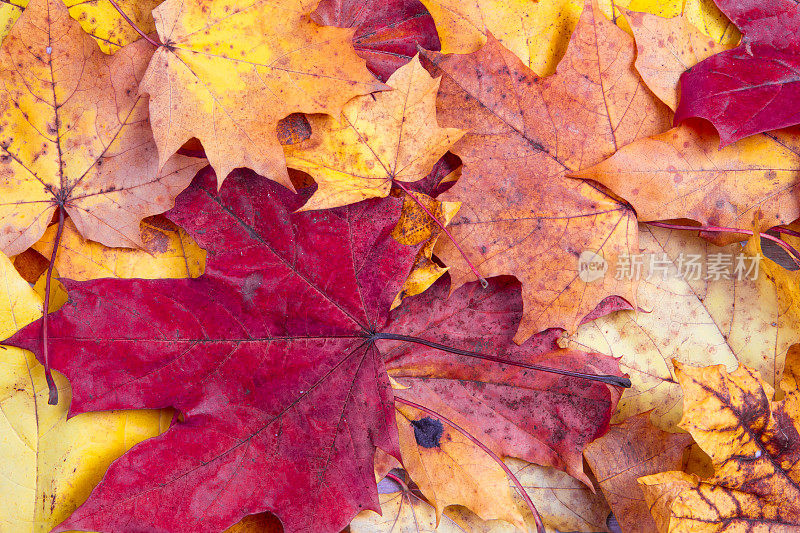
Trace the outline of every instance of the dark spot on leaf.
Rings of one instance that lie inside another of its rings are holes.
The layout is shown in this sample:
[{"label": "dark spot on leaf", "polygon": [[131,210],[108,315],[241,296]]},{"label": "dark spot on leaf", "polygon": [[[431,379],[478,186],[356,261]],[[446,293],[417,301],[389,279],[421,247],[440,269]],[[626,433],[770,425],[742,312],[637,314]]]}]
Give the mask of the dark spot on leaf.
[{"label": "dark spot on leaf", "polygon": [[443,432],[443,426],[442,421],[428,417],[425,417],[419,420],[411,421],[414,431],[416,443],[424,448],[434,448],[440,446],[440,442]]}]

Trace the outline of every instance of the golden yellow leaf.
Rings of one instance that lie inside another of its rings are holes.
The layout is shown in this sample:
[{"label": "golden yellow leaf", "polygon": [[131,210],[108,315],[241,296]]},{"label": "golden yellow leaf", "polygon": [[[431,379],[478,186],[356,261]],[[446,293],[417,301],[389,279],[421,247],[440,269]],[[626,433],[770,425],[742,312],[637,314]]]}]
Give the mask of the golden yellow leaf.
[{"label": "golden yellow leaf", "polygon": [[[109,277],[118,278],[141,278],[146,279],[199,277],[205,269],[206,254],[189,235],[161,215],[143,220],[141,226],[143,249],[109,248],[82,237],[70,220],[66,221],[56,259],[55,266],[61,276],[78,281]],[[33,245],[34,249],[46,257],[51,257],[57,226],[51,225],[40,240]]]},{"label": "golden yellow leaf", "polygon": [[[392,234],[395,239],[402,244],[411,245],[424,244],[415,258],[412,270],[391,306],[392,310],[401,304],[404,298],[422,293],[426,290],[448,270],[433,261],[432,256],[437,240],[443,231],[431,218],[413,199],[406,194],[400,219]],[[411,192],[437,219],[445,225],[449,223],[460,207],[460,202],[439,202],[422,193]]]},{"label": "golden yellow leaf", "polygon": [[353,97],[386,88],[367,71],[363,58],[357,56],[351,43],[352,29],[322,27],[311,21],[308,15],[317,5],[313,0],[259,0],[245,4],[224,0],[167,0],[153,11],[159,36],[164,45],[156,51],[140,87],[150,95],[151,118],[161,165],[189,139],[198,138],[221,183],[233,168],[245,167],[291,188],[283,153],[276,131],[277,122],[293,112],[320,113],[339,116],[343,105]]},{"label": "golden yellow leaf", "polygon": [[583,8],[584,0],[542,0],[535,2],[528,0],[422,0],[434,18],[441,41],[443,53],[457,53],[464,54],[476,51],[486,42],[486,35],[490,33],[537,74],[544,76],[554,73],[556,65],[563,55],[570,37],[577,23]]},{"label": "golden yellow leaf", "polygon": [[637,48],[636,68],[649,89],[674,111],[678,102],[678,86],[680,77],[683,72],[710,56],[731,48],[734,44],[722,45],[701,32],[689,23],[685,15],[669,18],[662,18],[651,14],[625,10],[625,14],[633,32]]},{"label": "golden yellow leaf", "polygon": [[[396,415],[403,466],[428,500],[436,508],[436,515],[440,517],[445,508],[451,505],[463,505],[485,520],[500,519],[524,528],[524,518],[515,504],[508,478],[503,470],[490,456],[462,434],[439,420],[434,420],[421,411],[401,404],[396,404]],[[490,436],[476,435],[482,442],[490,441]],[[418,445],[418,436],[425,434],[425,439]]]},{"label": "golden yellow leaf", "polygon": [[173,205],[174,199],[204,164],[204,160],[177,156],[159,171],[155,145],[147,119],[147,100],[138,94],[138,81],[144,73],[150,44],[141,40],[124,47],[111,57],[103,54],[97,45],[68,14],[66,7],[58,0],[32,0],[0,47],[0,75],[4,81],[0,110],[0,248],[9,255],[21,253],[41,237],[59,205],[63,206],[83,236],[110,246],[140,246],[139,223],[143,217],[165,211]]},{"label": "golden yellow leaf", "polygon": [[67,415],[71,394],[68,382],[60,373],[53,372],[61,400],[55,407],[47,404],[48,389],[42,367],[31,353],[17,348],[0,346],[0,458],[0,494],[0,531],[46,533],[70,515],[88,496],[90,492],[101,479],[110,463],[134,445],[167,429],[172,415],[171,411],[114,411],[81,414],[68,420]]},{"label": "golden yellow leaf", "polygon": [[463,136],[464,132],[455,128],[439,128],[436,119],[436,100],[439,80],[431,77],[416,57],[398,70],[386,81],[392,91],[354,98],[343,107],[340,121],[328,116],[316,115],[311,117],[312,135],[308,140],[284,147],[288,166],[309,173],[318,184],[318,189],[301,209],[306,210],[330,208],[354,203],[368,198],[388,196],[393,180],[408,182],[417,181],[425,177],[450,146]]},{"label": "golden yellow leaf", "polygon": [[691,436],[685,433],[668,433],[653,427],[646,412],[629,418],[620,424],[612,426],[607,434],[591,443],[584,450],[584,455],[610,505],[619,524],[624,531],[654,531],[655,525],[637,483],[637,478],[666,470],[683,469],[688,459],[687,449],[693,442]]},{"label": "golden yellow leaf", "polygon": [[[760,250],[758,239],[752,239],[744,249],[738,244],[719,248],[690,233],[642,226],[640,230],[640,243],[643,254],[638,261],[642,279],[647,276],[652,261],[655,267],[650,278],[641,280],[638,291],[638,304],[642,312],[620,311],[581,326],[571,341],[576,348],[621,357],[620,369],[630,375],[633,386],[625,391],[618,405],[615,422],[651,410],[651,420],[659,429],[674,430],[680,417],[682,393],[675,379],[672,361],[695,365],[721,363],[732,371],[740,362],[760,371],[768,383],[775,384],[782,374],[785,355],[789,347],[800,340],[800,323],[787,288],[773,281],[768,271],[780,268],[764,256],[758,262],[758,272],[747,272]],[[720,266],[719,279],[705,279],[709,274],[708,264]],[[636,274],[634,265],[632,270],[618,271],[626,276]],[[744,268],[741,280],[736,273],[737,264]],[[695,275],[694,265],[701,265],[700,275]],[[729,272],[730,280],[723,277],[725,267]]]},{"label": "golden yellow leaf", "polygon": [[26,281],[17,272],[9,258],[0,251],[0,338],[5,339],[26,325],[36,320],[42,316],[42,299]]},{"label": "golden yellow leaf", "polygon": [[[80,23],[83,29],[95,39],[103,52],[108,53],[113,53],[121,47],[141,38],[139,34],[124,19],[108,0],[65,0],[64,2],[69,9],[70,15]],[[117,3],[126,15],[145,33],[150,33],[156,31],[151,11],[163,0],[117,0]],[[0,40],[5,37],[28,3],[28,0],[13,0],[0,2]]]},{"label": "golden yellow leaf", "polygon": [[[466,54],[478,50],[486,41],[486,36],[490,33],[540,76],[546,76],[554,73],[558,62],[564,54],[571,35],[580,17],[585,2],[578,0],[422,0],[436,22],[442,46],[442,52]],[[738,38],[738,31],[725,17],[711,0],[686,0],[684,6],[684,0],[598,0],[602,12],[624,30],[629,31],[628,23],[621,16],[623,8],[665,17],[675,17],[685,12],[689,20],[717,41],[722,40],[733,45]]]},{"label": "golden yellow leaf", "polygon": [[[698,533],[728,531],[797,531],[800,527],[800,416],[794,405],[783,401],[772,401],[774,388],[762,381],[758,372],[743,365],[730,374],[721,364],[698,369],[676,363],[676,377],[684,391],[684,415],[680,426],[690,432],[702,449],[710,455],[715,469],[715,475],[707,480],[681,472],[665,472],[641,478],[640,482],[648,502],[654,509],[661,531]],[[795,369],[800,351],[795,350],[790,353],[795,359],[788,366]],[[790,386],[787,395],[797,395],[799,391]]]}]

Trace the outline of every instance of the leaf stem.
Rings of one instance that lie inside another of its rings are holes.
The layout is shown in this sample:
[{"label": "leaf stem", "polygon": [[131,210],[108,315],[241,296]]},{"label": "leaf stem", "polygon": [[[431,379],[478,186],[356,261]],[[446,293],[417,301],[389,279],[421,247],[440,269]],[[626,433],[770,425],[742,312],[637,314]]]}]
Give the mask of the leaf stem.
[{"label": "leaf stem", "polygon": [[435,411],[414,402],[395,396],[395,402],[404,404],[433,416],[447,424],[467,438],[491,457],[504,471],[511,480],[519,492],[532,514],[535,521],[538,533],[545,533],[545,529],[543,524],[534,504],[519,480],[501,458],[479,440],[467,431],[446,417]]},{"label": "leaf stem", "polygon": [[775,231],[775,232],[784,234],[796,237],[800,237],[800,232],[795,231],[787,228],[779,227],[781,226],[777,226],[772,228],[771,227],[771,231]]},{"label": "leaf stem", "polygon": [[577,372],[534,364],[516,361],[466,350],[456,348],[411,336],[380,332],[372,336],[373,341],[379,339],[405,341],[424,345],[429,347],[447,352],[508,365],[540,371],[558,374],[577,378],[601,382],[610,385],[625,388],[631,388],[631,380],[625,377],[609,375],[599,375]]},{"label": "leaf stem", "polygon": [[[670,229],[680,230],[699,231],[726,233],[737,233],[750,235],[754,235],[754,231],[727,227],[678,225],[661,222],[644,222],[648,225]],[[765,233],[759,233],[760,237],[772,241],[785,250],[792,258],[795,263],[800,267],[800,253],[793,246],[778,238]],[[793,234],[790,230],[775,230],[782,233]]]},{"label": "leaf stem", "polygon": [[60,206],[58,207],[59,217],[58,228],[46,275],[44,300],[43,305],[42,330],[42,347],[46,380],[49,388],[49,396],[48,403],[51,405],[57,405],[58,401],[58,390],[52,376],[49,363],[48,338],[48,320],[50,297],[51,280],[57,253],[60,243],[64,226],[64,209]]},{"label": "leaf stem", "polygon": [[120,7],[115,0],[108,0],[112,5],[132,28],[141,36],[154,46],[158,48],[162,45],[150,37],[139,28],[124,12]]},{"label": "leaf stem", "polygon": [[401,487],[401,488],[404,493],[409,492],[409,488],[405,482],[399,477],[391,473],[387,473],[385,477],[392,480]]},{"label": "leaf stem", "polygon": [[438,220],[436,216],[404,185],[398,180],[394,179],[393,182],[411,198],[440,228],[446,235],[460,253],[484,289],[488,288],[488,283],[486,279],[480,275],[476,268],[456,241],[453,236],[442,222]]}]

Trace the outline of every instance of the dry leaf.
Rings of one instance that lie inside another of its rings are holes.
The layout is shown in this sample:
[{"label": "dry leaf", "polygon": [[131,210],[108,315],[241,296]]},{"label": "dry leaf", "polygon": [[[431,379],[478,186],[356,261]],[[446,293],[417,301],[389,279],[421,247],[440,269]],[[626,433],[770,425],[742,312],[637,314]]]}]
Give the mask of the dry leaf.
[{"label": "dry leaf", "polygon": [[68,14],[66,7],[58,0],[33,0],[3,42],[0,52],[0,74],[4,81],[0,112],[0,248],[9,255],[21,253],[41,237],[59,205],[64,207],[83,236],[111,247],[140,245],[139,222],[144,217],[165,211],[173,205],[174,199],[204,164],[204,160],[175,156],[158,172],[156,151],[147,117],[147,102],[138,93],[137,86],[145,67],[149,44],[142,40],[122,48],[113,56],[104,55],[97,45]]},{"label": "dry leaf", "polygon": [[[800,419],[796,403],[771,401],[775,390],[760,379],[759,373],[743,365],[729,374],[722,365],[694,368],[676,363],[676,376],[684,392],[684,415],[681,426],[690,432],[699,445],[711,456],[716,472],[712,478],[704,479],[681,472],[665,472],[644,477],[639,480],[661,531],[698,533],[728,531],[794,531],[800,528]],[[786,397],[797,396],[796,374],[783,382]],[[791,355],[796,359],[787,365],[790,374],[796,370],[799,352],[795,350]]]},{"label": "dry leaf", "polygon": [[[462,202],[462,207],[449,226],[456,240],[484,278],[508,273],[522,281],[526,313],[514,341],[519,342],[549,327],[573,329],[605,296],[618,295],[633,303],[636,284],[607,277],[581,277],[578,262],[599,255],[613,272],[621,255],[637,252],[633,211],[589,183],[567,179],[564,175],[601,161],[622,146],[644,135],[667,129],[669,110],[646,91],[633,67],[633,39],[606,19],[596,6],[585,10],[557,73],[547,78],[538,78],[493,38],[478,52],[464,56],[429,54],[443,76],[438,101],[438,119],[444,125],[471,130],[452,150],[464,162],[461,179],[439,199]],[[450,269],[454,288],[475,278],[458,251],[447,240],[439,239],[436,253]]]},{"label": "dry leaf", "polygon": [[321,113],[338,116],[344,104],[353,97],[385,88],[367,70],[363,59],[357,56],[350,41],[354,30],[318,26],[308,16],[317,3],[310,0],[257,1],[246,5],[233,4],[228,0],[167,0],[153,11],[159,36],[165,45],[156,51],[141,85],[142,90],[150,95],[151,118],[161,166],[189,139],[198,138],[221,183],[234,168],[245,167],[291,188],[283,154],[276,132],[277,121],[294,112]]},{"label": "dry leaf", "polygon": [[[439,517],[448,505],[464,505],[484,520],[501,519],[525,529],[523,516],[515,504],[508,478],[503,470],[488,454],[459,432],[441,421],[413,408],[400,404],[396,404],[398,427],[403,466],[428,500],[433,504]],[[480,440],[487,442],[491,439],[486,435],[478,435]]]},{"label": "dry leaf", "polygon": [[678,84],[682,73],[707,57],[731,48],[731,45],[722,45],[701,32],[689,23],[685,15],[666,19],[651,14],[625,10],[626,17],[633,32],[637,48],[636,68],[649,89],[674,111],[678,102]]},{"label": "dry leaf", "polygon": [[455,128],[439,128],[436,121],[436,96],[440,81],[427,74],[416,57],[410,62],[396,71],[387,82],[392,91],[355,98],[345,105],[338,121],[328,116],[316,115],[311,117],[313,135],[307,141],[284,147],[287,164],[292,168],[306,172],[312,176],[319,188],[304,206],[302,210],[323,209],[346,205],[369,198],[388,196],[393,180],[412,182],[423,179],[453,144],[465,133]]},{"label": "dry leaf", "polygon": [[629,418],[621,424],[612,426],[607,434],[591,443],[584,449],[584,455],[610,505],[615,517],[625,532],[649,532],[655,530],[655,525],[637,482],[637,478],[666,470],[683,469],[686,462],[687,449],[693,442],[691,436],[685,433],[668,433],[657,429],[650,423],[648,414],[644,413]]},{"label": "dry leaf", "polygon": [[[651,260],[655,266],[649,279],[643,279],[639,286],[638,299],[641,312],[621,311],[582,325],[572,340],[574,347],[621,357],[620,367],[631,376],[633,387],[624,392],[614,420],[618,422],[630,416],[652,410],[651,419],[658,428],[674,430],[680,417],[682,393],[675,379],[672,360],[694,365],[720,363],[732,370],[741,362],[761,372],[767,382],[776,383],[782,373],[785,354],[789,347],[800,340],[800,323],[792,299],[798,298],[796,272],[781,285],[772,281],[769,270],[783,271],[781,267],[764,257],[758,262],[757,279],[752,280],[754,272],[747,273],[760,249],[757,239],[752,239],[745,249],[736,244],[725,247],[716,247],[690,233],[643,226],[640,236],[643,254],[638,261],[641,277],[648,276]],[[705,279],[714,261],[722,268],[728,260],[729,279]],[[619,275],[636,275],[636,258]],[[741,278],[734,272],[738,263],[744,267]]]},{"label": "dry leaf", "polygon": [[622,148],[605,161],[577,173],[577,177],[594,180],[605,185],[631,203],[642,221],[664,220],[685,218],[697,221],[704,225],[749,228],[756,212],[760,210],[763,215],[761,232],[775,225],[787,224],[800,217],[800,201],[798,197],[800,180],[800,128],[774,131],[746,138],[719,149],[719,139],[710,124],[697,122],[692,124],[686,123],[661,134],[637,141]]}]

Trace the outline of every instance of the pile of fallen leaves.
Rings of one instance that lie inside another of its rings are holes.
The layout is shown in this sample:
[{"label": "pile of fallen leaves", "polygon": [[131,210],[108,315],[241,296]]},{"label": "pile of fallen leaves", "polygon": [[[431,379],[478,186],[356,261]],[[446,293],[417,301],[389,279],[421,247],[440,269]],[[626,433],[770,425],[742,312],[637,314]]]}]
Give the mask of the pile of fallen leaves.
[{"label": "pile of fallen leaves", "polygon": [[16,0],[0,3],[0,340],[0,531],[194,532],[555,531],[800,531],[800,169],[800,7],[794,0],[417,0]]}]

